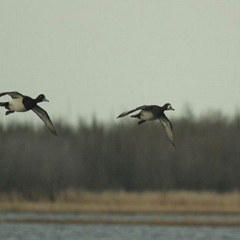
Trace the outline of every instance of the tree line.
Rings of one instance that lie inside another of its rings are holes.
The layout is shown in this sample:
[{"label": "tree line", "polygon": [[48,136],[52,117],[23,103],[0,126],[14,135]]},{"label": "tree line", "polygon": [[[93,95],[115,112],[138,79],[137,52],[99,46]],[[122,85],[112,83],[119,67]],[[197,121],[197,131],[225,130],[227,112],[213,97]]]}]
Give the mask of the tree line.
[{"label": "tree line", "polygon": [[44,127],[34,130],[30,124],[9,125],[5,128],[0,122],[0,193],[17,192],[27,199],[35,199],[42,196],[54,201],[60,192],[69,189],[94,191],[111,190],[142,191],[148,190],[159,191],[175,190],[218,191],[240,190],[240,114],[228,119],[220,113],[216,112],[198,118],[188,115],[172,120],[176,142],[176,149],[171,145],[159,121],[145,123],[140,126],[135,121],[127,119],[113,123],[100,123],[96,118],[88,124],[80,120],[78,126],[74,127],[60,122],[55,125],[59,134],[58,138],[52,134]]}]

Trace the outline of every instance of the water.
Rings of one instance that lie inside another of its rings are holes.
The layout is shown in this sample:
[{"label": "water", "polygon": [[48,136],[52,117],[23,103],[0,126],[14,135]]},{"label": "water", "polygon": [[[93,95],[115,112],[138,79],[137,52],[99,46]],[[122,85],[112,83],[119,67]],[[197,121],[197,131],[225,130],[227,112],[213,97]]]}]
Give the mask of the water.
[{"label": "water", "polygon": [[108,225],[82,225],[60,224],[0,224],[0,240],[42,240],[46,239],[53,240],[74,240],[78,239],[85,240],[120,240],[124,239],[137,240],[142,240],[146,239],[153,240],[207,240],[239,240],[240,236],[240,228],[220,228],[198,227],[163,227],[141,226],[130,226]]},{"label": "water", "polygon": [[125,239],[134,240],[197,240],[240,240],[240,227],[185,227],[159,226],[137,225],[118,225],[90,224],[85,225],[79,224],[64,224],[22,223],[9,223],[4,220],[19,219],[47,219],[51,220],[58,219],[92,219],[107,219],[107,218],[116,220],[141,220],[164,219],[167,221],[175,220],[199,218],[202,222],[206,217],[209,221],[209,217],[214,220],[218,219],[220,221],[224,220],[231,221],[239,221],[239,216],[223,215],[202,216],[192,215],[125,215],[103,214],[49,214],[23,213],[0,213],[0,240],[65,240],[121,240]]}]

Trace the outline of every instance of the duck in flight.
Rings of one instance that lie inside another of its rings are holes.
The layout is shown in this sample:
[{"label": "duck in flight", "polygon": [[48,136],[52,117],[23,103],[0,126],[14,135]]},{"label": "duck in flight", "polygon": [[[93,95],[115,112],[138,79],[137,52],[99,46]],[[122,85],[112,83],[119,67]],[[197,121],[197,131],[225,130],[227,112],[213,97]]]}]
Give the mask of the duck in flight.
[{"label": "duck in flight", "polygon": [[35,99],[31,99],[33,98],[23,95],[16,91],[12,91],[14,92],[6,92],[0,93],[0,97],[5,96],[3,95],[8,95],[13,99],[8,102],[0,102],[0,106],[5,108],[9,111],[6,111],[5,115],[7,115],[16,112],[25,112],[31,110],[37,114],[42,120],[53,134],[57,135],[56,131],[52,122],[51,121],[49,116],[47,112],[36,104],[44,101],[49,102],[43,94],[41,94]]},{"label": "duck in flight", "polygon": [[172,128],[172,125],[170,121],[166,116],[164,113],[165,110],[174,110],[171,105],[170,103],[166,103],[164,106],[150,105],[144,105],[128,111],[121,113],[117,118],[125,117],[125,116],[134,112],[140,110],[140,112],[136,114],[131,116],[133,118],[137,118],[141,120],[137,123],[140,124],[141,124],[147,121],[158,120],[161,122],[164,128],[169,139],[173,146],[175,146],[175,140]]}]

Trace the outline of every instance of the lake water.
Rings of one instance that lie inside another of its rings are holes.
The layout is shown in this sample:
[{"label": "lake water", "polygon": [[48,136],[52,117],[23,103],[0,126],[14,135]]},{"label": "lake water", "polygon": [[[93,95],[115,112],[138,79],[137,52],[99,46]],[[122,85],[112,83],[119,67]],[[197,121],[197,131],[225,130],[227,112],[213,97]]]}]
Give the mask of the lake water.
[{"label": "lake water", "polygon": [[124,221],[134,221],[159,220],[159,219],[167,221],[177,220],[178,221],[195,218],[201,221],[209,220],[218,221],[240,221],[240,217],[235,215],[152,215],[126,215],[104,214],[48,214],[26,213],[0,213],[0,240],[43,240],[47,239],[52,240],[78,240],[121,240],[125,239],[134,240],[207,240],[240,240],[240,227],[195,227],[177,226],[179,227],[167,226],[133,225],[110,224],[112,225],[102,224],[83,224],[47,223],[27,223],[29,222],[17,223],[11,222],[11,220],[41,219],[50,220],[62,220],[83,219],[87,220],[104,219],[110,219]]}]

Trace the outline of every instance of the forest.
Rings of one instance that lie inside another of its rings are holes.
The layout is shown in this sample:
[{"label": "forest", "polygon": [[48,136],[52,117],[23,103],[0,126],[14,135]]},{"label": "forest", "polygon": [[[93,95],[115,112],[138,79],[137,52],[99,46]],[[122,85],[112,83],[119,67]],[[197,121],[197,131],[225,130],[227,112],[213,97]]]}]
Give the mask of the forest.
[{"label": "forest", "polygon": [[57,137],[50,133],[44,125],[40,128],[34,129],[29,123],[19,124],[0,125],[0,193],[6,193],[17,192],[27,199],[33,200],[42,196],[52,201],[63,191],[70,189],[81,191],[92,191],[96,192],[105,190],[144,191],[163,191],[182,190],[226,192],[231,191],[238,191],[240,187],[240,113],[229,119],[218,111],[205,114],[197,118],[188,113],[181,117],[171,119],[176,140],[176,149],[171,145],[159,121],[145,123],[140,126],[132,119],[117,120],[112,123],[101,123],[94,117],[89,124],[80,119],[77,127],[73,127],[60,121],[54,124],[58,133]]}]

